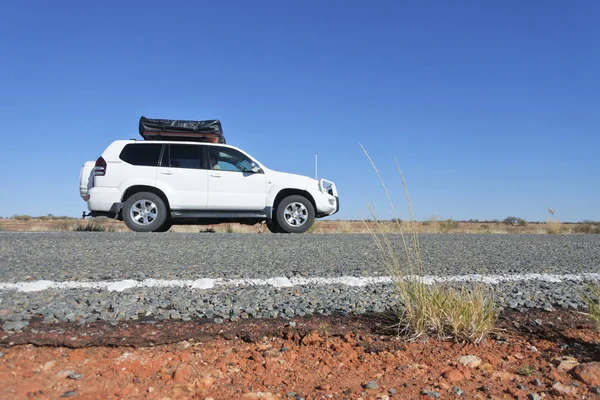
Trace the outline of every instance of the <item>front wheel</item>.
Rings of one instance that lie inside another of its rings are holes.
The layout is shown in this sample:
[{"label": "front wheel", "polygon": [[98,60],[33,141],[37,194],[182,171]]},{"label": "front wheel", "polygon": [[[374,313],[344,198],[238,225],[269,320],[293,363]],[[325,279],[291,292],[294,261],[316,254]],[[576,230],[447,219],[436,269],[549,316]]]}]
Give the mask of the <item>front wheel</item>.
[{"label": "front wheel", "polygon": [[154,232],[158,231],[164,226],[167,219],[167,209],[163,200],[156,194],[149,192],[138,192],[129,197],[125,202],[122,212],[124,223],[132,230],[138,232]]},{"label": "front wheel", "polygon": [[305,197],[298,195],[293,195],[285,198],[281,201],[277,207],[277,223],[282,230],[288,233],[304,233],[313,225],[315,216],[315,211],[311,202]]}]

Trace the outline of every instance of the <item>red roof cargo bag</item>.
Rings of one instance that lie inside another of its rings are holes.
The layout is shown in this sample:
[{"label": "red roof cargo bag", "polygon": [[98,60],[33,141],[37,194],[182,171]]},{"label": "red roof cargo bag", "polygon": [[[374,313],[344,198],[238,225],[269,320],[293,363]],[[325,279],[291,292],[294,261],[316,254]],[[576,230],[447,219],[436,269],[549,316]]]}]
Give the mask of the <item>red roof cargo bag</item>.
[{"label": "red roof cargo bag", "polygon": [[146,140],[162,140],[185,141],[211,142],[214,143],[226,143],[223,133],[221,124],[219,120],[194,121],[181,120],[151,119],[141,116],[139,123],[139,134]]}]

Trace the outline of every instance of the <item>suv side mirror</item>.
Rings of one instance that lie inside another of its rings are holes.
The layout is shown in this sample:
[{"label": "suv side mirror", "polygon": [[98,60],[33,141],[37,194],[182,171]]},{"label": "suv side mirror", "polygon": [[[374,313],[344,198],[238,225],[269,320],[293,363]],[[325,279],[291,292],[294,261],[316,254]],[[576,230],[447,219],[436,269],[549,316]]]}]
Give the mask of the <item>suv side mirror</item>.
[{"label": "suv side mirror", "polygon": [[255,162],[251,162],[250,166],[250,170],[251,172],[256,173],[261,172],[261,169],[259,165]]}]

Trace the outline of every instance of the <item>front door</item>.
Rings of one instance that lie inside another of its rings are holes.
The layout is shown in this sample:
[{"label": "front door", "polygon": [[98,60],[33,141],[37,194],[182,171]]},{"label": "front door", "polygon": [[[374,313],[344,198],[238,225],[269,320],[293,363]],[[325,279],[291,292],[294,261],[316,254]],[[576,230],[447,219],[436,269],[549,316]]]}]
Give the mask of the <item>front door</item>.
[{"label": "front door", "polygon": [[203,145],[183,144],[169,144],[165,148],[161,164],[157,172],[156,182],[158,187],[167,193],[171,210],[202,210],[206,209],[208,197],[208,172],[204,158]]},{"label": "front door", "polygon": [[264,171],[252,172],[251,168],[252,160],[242,153],[232,148],[217,146],[208,146],[209,162],[209,192],[207,210],[244,210],[251,211],[264,210],[266,206],[266,179]]}]

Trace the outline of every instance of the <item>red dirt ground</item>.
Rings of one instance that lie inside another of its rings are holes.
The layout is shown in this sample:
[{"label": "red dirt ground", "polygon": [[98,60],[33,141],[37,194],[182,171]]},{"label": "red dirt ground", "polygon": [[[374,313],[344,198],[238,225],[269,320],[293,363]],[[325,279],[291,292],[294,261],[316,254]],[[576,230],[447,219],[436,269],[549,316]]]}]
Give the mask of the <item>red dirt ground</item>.
[{"label": "red dirt ground", "polygon": [[[421,393],[439,394],[440,398],[497,399],[599,398],[600,369],[600,336],[586,315],[572,311],[536,312],[524,314],[512,313],[504,314],[498,324],[498,330],[487,340],[477,345],[467,345],[431,340],[408,343],[385,330],[389,322],[381,316],[341,317],[313,317],[293,320],[295,327],[285,320],[251,320],[219,325],[194,322],[166,322],[76,325],[33,323],[22,332],[0,336],[0,399],[55,399],[72,395],[78,399],[284,399],[410,399],[433,398]],[[480,365],[464,366],[456,361],[463,355],[475,355],[481,358]],[[374,380],[376,388],[366,388]],[[83,375],[68,377],[71,372]]]}]

